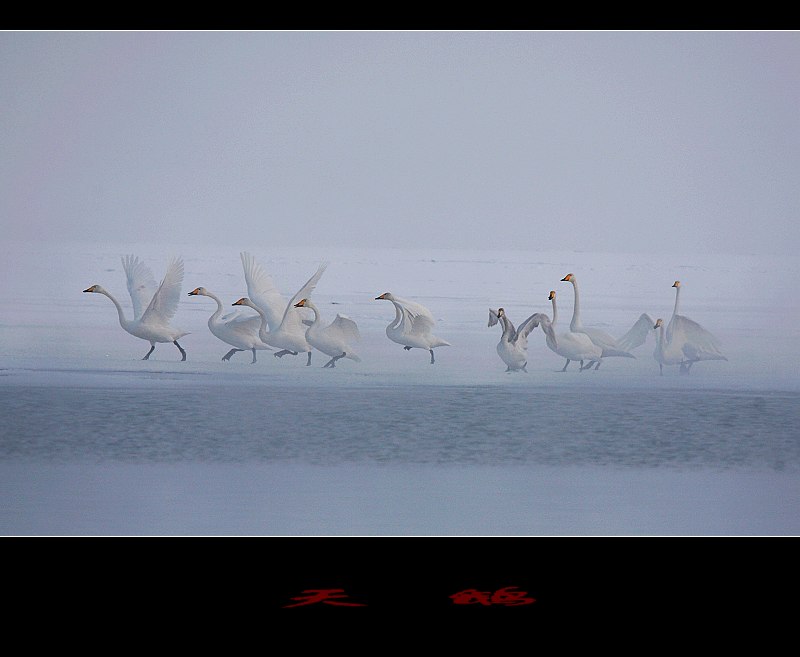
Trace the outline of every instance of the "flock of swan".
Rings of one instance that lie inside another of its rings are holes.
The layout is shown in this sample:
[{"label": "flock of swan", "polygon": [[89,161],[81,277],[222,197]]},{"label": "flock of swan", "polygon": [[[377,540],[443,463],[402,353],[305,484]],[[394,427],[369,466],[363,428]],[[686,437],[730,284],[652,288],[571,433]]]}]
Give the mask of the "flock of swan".
[{"label": "flock of swan", "polygon": [[[556,330],[558,319],[556,291],[551,290],[547,298],[552,304],[552,317],[540,312],[532,314],[516,328],[502,308],[489,310],[489,328],[499,323],[503,331],[496,349],[508,372],[527,371],[528,336],[537,327],[541,327],[547,347],[567,361],[560,371],[565,372],[572,361],[579,362],[579,371],[599,368],[605,357],[637,358],[630,351],[644,343],[651,330],[657,331],[654,357],[663,376],[663,366],[678,365],[682,374],[688,374],[694,363],[703,360],[726,360],[715,337],[698,323],[679,313],[681,281],[674,281],[675,303],[672,316],[665,328],[663,319],[652,320],[645,312],[623,336],[616,338],[599,329],[584,327],[581,319],[578,281],[571,272],[560,281],[571,283],[573,290],[573,314],[568,330]],[[277,289],[270,276],[246,251],[241,256],[248,295],[234,302],[232,306],[246,306],[256,311],[257,315],[244,315],[241,308],[226,314],[222,301],[205,287],[196,287],[187,295],[209,297],[218,306],[207,322],[210,332],[232,348],[221,359],[228,362],[237,351],[252,352],[252,363],[257,363],[256,352],[260,350],[274,351],[274,356],[307,354],[306,366],[310,366],[314,348],[330,358],[322,367],[333,368],[340,359],[361,360],[352,345],[360,339],[359,326],[350,318],[340,313],[326,326],[319,310],[310,298],[328,264],[324,262],[288,302]],[[173,343],[180,352],[182,361],[187,360],[186,351],[177,341],[190,333],[170,326],[180,299],[184,268],[181,258],[173,258],[159,286],[149,267],[135,255],[121,258],[133,307],[133,319],[128,319],[119,301],[101,285],[93,285],[82,292],[103,294],[116,306],[121,327],[129,333],[150,343],[150,349],[142,359],[147,361],[158,343]],[[417,348],[429,351],[431,364],[435,364],[434,349],[451,344],[434,335],[435,320],[429,310],[422,304],[385,292],[374,299],[391,301],[396,315],[386,327],[387,337],[407,350]]]}]

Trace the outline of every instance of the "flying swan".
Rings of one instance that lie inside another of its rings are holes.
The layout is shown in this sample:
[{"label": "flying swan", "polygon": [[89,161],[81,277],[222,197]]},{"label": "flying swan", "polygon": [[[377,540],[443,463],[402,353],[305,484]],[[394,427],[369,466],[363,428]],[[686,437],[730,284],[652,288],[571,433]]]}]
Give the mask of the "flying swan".
[{"label": "flying swan", "polygon": [[278,305],[284,303],[273,284],[270,276],[246,253],[241,253],[249,297],[242,297],[231,305],[246,305],[256,310],[262,318],[259,330],[259,337],[265,344],[281,349],[273,355],[279,358],[287,354],[297,355],[302,352],[308,354],[306,366],[311,366],[313,346],[306,340],[306,329],[312,322],[303,318],[300,310],[294,306],[297,301],[310,295],[327,267],[327,263],[321,263],[316,272],[284,306],[279,318]]},{"label": "flying swan", "polygon": [[535,313],[529,317],[516,329],[513,324],[508,318],[502,307],[495,311],[489,308],[489,316],[488,327],[492,327],[499,322],[502,328],[501,338],[496,347],[496,351],[507,367],[506,372],[521,371],[527,372],[527,348],[528,336],[533,329],[540,324],[547,337],[548,344],[552,341],[554,345],[557,340],[554,334],[549,317],[541,313]]},{"label": "flying swan", "polygon": [[261,316],[240,316],[238,311],[221,317],[223,310],[222,301],[215,295],[203,287],[198,287],[188,293],[189,297],[198,295],[209,297],[217,303],[217,309],[210,317],[207,325],[214,336],[234,347],[222,357],[222,361],[229,361],[233,354],[240,351],[252,351],[252,364],[256,363],[256,350],[273,350],[259,339],[259,328],[261,324]]},{"label": "flying swan", "polygon": [[395,318],[387,325],[386,332],[389,339],[404,346],[405,351],[416,348],[428,350],[431,358],[430,365],[435,362],[433,349],[440,346],[451,346],[450,343],[433,335],[432,331],[435,325],[435,321],[429,310],[423,305],[393,295],[387,291],[374,299],[376,300],[388,300],[394,305],[396,312]]},{"label": "flying swan", "polygon": [[94,285],[84,290],[85,293],[97,293],[108,297],[116,307],[121,327],[129,333],[150,343],[151,348],[141,360],[148,360],[155,348],[156,343],[173,343],[181,353],[181,361],[186,361],[186,353],[177,340],[190,333],[168,326],[175,314],[179,301],[184,272],[183,261],[177,257],[172,259],[163,280],[157,290],[154,277],[148,266],[135,255],[121,257],[133,306],[133,320],[127,319],[121,306],[117,299],[100,285]]},{"label": "flying swan", "polygon": [[[619,357],[636,358],[629,350],[644,343],[654,320],[643,313],[638,320],[627,333],[618,340],[606,332],[596,328],[586,328],[581,324],[579,291],[576,277],[570,272],[560,281],[572,283],[574,292],[574,304],[573,315],[570,325],[570,331],[588,335],[592,342],[603,350],[601,358],[610,357]],[[587,370],[596,362],[595,370],[600,367],[601,359],[587,363]]]},{"label": "flying swan", "polygon": [[357,362],[361,361],[360,357],[354,352],[349,343],[360,340],[359,330],[355,322],[347,316],[337,314],[335,319],[327,326],[323,326],[318,308],[309,299],[303,298],[294,307],[308,307],[315,313],[313,323],[307,329],[305,334],[308,342],[315,348],[332,358],[323,367],[335,368],[335,362],[342,358],[347,358]]}]

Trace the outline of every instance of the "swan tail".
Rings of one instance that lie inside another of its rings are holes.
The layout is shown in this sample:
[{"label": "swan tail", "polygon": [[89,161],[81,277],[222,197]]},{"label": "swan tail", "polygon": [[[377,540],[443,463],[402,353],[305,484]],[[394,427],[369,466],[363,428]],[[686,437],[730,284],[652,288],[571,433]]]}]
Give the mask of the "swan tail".
[{"label": "swan tail", "polygon": [[349,353],[346,356],[346,358],[350,359],[356,362],[361,362],[361,358],[358,355]]},{"label": "swan tail", "polygon": [[432,348],[443,346],[453,346],[448,342],[444,340],[437,338],[432,342],[431,347]]}]

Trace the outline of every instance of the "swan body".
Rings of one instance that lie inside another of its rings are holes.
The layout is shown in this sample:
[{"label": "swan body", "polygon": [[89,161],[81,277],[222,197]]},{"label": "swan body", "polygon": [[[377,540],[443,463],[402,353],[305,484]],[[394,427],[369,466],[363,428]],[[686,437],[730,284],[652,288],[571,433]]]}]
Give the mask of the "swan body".
[{"label": "swan body", "polygon": [[300,299],[309,297],[327,267],[327,263],[322,263],[314,274],[286,304],[272,282],[271,278],[253,259],[247,252],[241,254],[249,297],[243,297],[232,305],[247,305],[255,309],[263,319],[258,332],[261,341],[280,350],[273,355],[279,358],[287,354],[296,355],[300,353],[308,353],[307,365],[311,366],[312,346],[306,339],[306,329],[311,324],[310,320],[305,319],[295,304]]},{"label": "swan body", "polygon": [[173,327],[169,325],[176,312],[180,297],[180,288],[183,280],[184,270],[181,258],[173,258],[160,285],[156,288],[152,273],[147,265],[137,257],[131,255],[122,257],[123,268],[126,274],[128,290],[133,304],[133,319],[127,319],[119,302],[112,294],[99,285],[94,285],[82,291],[86,293],[99,293],[109,298],[117,309],[120,325],[130,334],[150,342],[151,348],[141,360],[148,360],[155,348],[156,343],[173,343],[182,354],[181,361],[186,361],[186,353],[177,340],[190,333]]},{"label": "swan body", "polygon": [[223,306],[220,299],[204,287],[199,287],[188,293],[189,297],[199,295],[209,297],[217,303],[217,310],[209,317],[208,326],[214,336],[234,347],[222,357],[222,361],[229,361],[233,354],[239,351],[252,351],[252,363],[256,363],[256,350],[272,350],[269,346],[262,342],[259,336],[259,330],[262,319],[258,316],[240,316],[236,313],[222,316]]},{"label": "swan body", "polygon": [[628,350],[642,344],[646,339],[652,320],[645,314],[641,315],[632,328],[619,341],[606,332],[596,328],[587,328],[583,326],[580,314],[580,298],[577,280],[573,273],[568,273],[561,281],[573,284],[574,300],[573,316],[570,325],[570,330],[574,333],[585,333],[594,344],[602,349],[601,358],[588,363],[587,369],[596,362],[595,370],[599,368],[602,358],[609,357],[618,357],[637,358]]},{"label": "swan body", "polygon": [[527,372],[526,368],[528,357],[527,350],[528,336],[533,329],[540,324],[547,335],[547,339],[557,343],[549,318],[541,313],[535,313],[522,322],[517,329],[508,318],[502,307],[495,311],[490,308],[488,326],[491,327],[500,322],[502,329],[501,338],[496,347],[496,351],[507,367],[506,372],[521,371]]},{"label": "swan body", "polygon": [[432,365],[435,361],[433,349],[442,346],[451,346],[449,342],[435,336],[432,332],[435,326],[435,320],[429,310],[421,304],[398,297],[387,292],[375,298],[375,300],[388,300],[394,305],[396,313],[395,317],[386,328],[387,337],[391,340],[404,346],[405,351],[416,347],[429,351]]},{"label": "swan body", "polygon": [[306,339],[313,347],[332,358],[323,367],[335,368],[335,362],[342,358],[347,358],[360,363],[360,358],[353,350],[349,343],[360,340],[360,335],[356,323],[348,317],[340,314],[327,326],[323,326],[318,308],[309,299],[303,298],[294,307],[306,307],[312,310],[314,314],[313,323],[306,330]]}]

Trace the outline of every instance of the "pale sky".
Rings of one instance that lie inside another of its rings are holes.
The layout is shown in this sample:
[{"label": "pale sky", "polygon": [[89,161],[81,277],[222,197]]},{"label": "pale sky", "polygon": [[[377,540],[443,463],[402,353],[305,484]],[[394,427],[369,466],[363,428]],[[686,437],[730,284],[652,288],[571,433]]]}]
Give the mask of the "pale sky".
[{"label": "pale sky", "polygon": [[243,249],[273,245],[432,247],[686,253],[795,253],[800,243],[800,32],[412,31],[6,32],[0,33],[0,226],[7,239],[224,244]]}]

